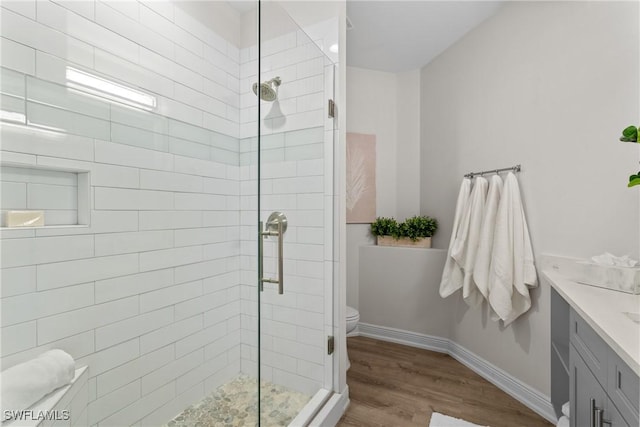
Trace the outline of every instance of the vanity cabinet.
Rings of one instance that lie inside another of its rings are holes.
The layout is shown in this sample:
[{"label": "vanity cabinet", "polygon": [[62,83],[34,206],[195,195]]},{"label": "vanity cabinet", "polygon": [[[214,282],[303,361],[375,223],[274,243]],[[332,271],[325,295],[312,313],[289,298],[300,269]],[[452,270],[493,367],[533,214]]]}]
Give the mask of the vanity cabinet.
[{"label": "vanity cabinet", "polygon": [[607,393],[580,355],[572,344],[570,351],[570,399],[571,427],[604,427],[605,425],[615,427],[632,427],[624,419],[613,403],[608,397]]},{"label": "vanity cabinet", "polygon": [[640,425],[640,379],[636,374],[601,337],[556,291],[552,288],[551,303],[551,344],[552,402],[557,415],[561,417],[560,408],[563,402],[570,401],[571,427],[635,427]]}]

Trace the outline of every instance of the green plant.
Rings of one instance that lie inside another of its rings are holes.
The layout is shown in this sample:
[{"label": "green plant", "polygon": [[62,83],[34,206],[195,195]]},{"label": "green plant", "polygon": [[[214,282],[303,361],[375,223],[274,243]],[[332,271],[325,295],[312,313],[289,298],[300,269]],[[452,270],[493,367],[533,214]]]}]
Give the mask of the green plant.
[{"label": "green plant", "polygon": [[383,236],[388,235],[393,236],[397,238],[399,237],[399,224],[394,218],[378,217],[371,225],[371,233],[375,236]]},{"label": "green plant", "polygon": [[622,136],[620,137],[620,141],[627,142],[633,142],[637,143],[638,141],[638,128],[632,125],[625,128],[622,132]]},{"label": "green plant", "polygon": [[407,237],[414,241],[424,237],[430,237],[434,234],[438,227],[438,223],[436,219],[426,216],[415,216],[405,220],[400,226],[400,235],[403,237]]},{"label": "green plant", "polygon": [[[639,143],[640,129],[633,125],[625,128],[622,132],[622,136],[620,137],[620,141],[627,142]],[[637,174],[632,174],[629,178],[628,187],[632,187],[640,185],[640,170]]]},{"label": "green plant", "polygon": [[407,237],[414,241],[424,237],[431,237],[436,231],[438,227],[438,223],[436,219],[426,216],[416,216],[409,218],[404,222],[399,223],[393,218],[378,217],[371,225],[371,233],[375,236],[391,236],[397,239]]}]

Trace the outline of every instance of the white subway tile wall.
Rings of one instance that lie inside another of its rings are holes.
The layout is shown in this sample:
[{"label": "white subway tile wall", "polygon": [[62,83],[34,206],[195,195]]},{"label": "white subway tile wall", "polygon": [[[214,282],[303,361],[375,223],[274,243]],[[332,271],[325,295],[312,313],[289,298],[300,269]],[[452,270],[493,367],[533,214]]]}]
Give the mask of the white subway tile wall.
[{"label": "white subway tile wall", "polygon": [[[2,1],[0,100],[1,110],[26,115],[23,126],[2,122],[1,160],[14,166],[2,170],[2,206],[36,208],[48,211],[73,211],[73,174],[48,172],[44,183],[34,173],[17,179],[15,165],[90,172],[90,226],[60,227],[2,231],[2,355],[3,370],[54,347],[63,349],[89,368],[85,403],[71,403],[83,425],[159,425],[240,372],[257,375],[257,165],[257,106],[250,86],[257,80],[256,46],[240,49],[169,1],[76,2]],[[324,266],[332,259],[333,233],[326,228],[333,212],[332,197],[333,135],[325,118],[328,88],[333,89],[332,67],[313,43],[299,31],[265,42],[262,81],[280,75],[279,103],[262,103],[262,220],[273,210],[284,210],[290,221],[285,240],[285,295],[266,285],[262,298],[263,378],[311,394],[325,385],[327,360],[325,307],[332,298],[332,278]],[[66,87],[67,65],[92,73],[156,96],[157,109],[146,112]],[[274,244],[271,238],[265,245],[265,275],[276,275]],[[60,224],[74,223],[70,213]]]},{"label": "white subway tile wall", "polygon": [[[36,168],[2,167],[2,209],[44,209],[48,225],[77,223],[78,174],[55,169],[88,171],[91,179],[91,224],[87,227],[2,230],[2,369],[17,364],[50,348],[61,348],[89,367],[88,398],[73,407],[76,425],[127,425],[142,422],[164,404],[171,408],[158,423],[164,422],[212,388],[240,373],[238,332],[240,312],[239,271],[239,203],[226,197],[239,195],[239,114],[229,116],[227,108],[239,109],[238,84],[226,85],[239,78],[239,66],[236,48],[201,24],[196,29],[188,18],[171,3],[95,2],[8,1],[2,3],[2,73],[0,77],[1,110],[25,115],[26,126],[2,125],[2,161]],[[158,109],[150,113],[66,88],[66,66],[72,66],[158,96]],[[216,114],[224,126],[216,127]]]}]

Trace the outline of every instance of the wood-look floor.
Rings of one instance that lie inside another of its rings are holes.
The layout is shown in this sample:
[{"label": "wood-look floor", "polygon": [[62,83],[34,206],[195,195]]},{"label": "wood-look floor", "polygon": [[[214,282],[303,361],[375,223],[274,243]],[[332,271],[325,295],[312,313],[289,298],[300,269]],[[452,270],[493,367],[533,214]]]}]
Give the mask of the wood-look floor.
[{"label": "wood-look floor", "polygon": [[351,363],[347,376],[351,404],[337,426],[343,427],[352,426],[385,426],[414,426],[427,427],[433,411],[485,426],[498,427],[547,427],[553,425],[448,355],[362,337],[348,338],[348,351]]}]

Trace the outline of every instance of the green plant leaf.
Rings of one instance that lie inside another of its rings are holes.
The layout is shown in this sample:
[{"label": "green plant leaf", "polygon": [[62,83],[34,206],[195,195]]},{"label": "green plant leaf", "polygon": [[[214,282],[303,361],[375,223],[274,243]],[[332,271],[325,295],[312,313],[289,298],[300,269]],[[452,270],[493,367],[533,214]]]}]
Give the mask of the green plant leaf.
[{"label": "green plant leaf", "polygon": [[629,126],[622,131],[622,135],[628,138],[633,139],[637,139],[638,133],[638,129],[634,126]]},{"label": "green plant leaf", "polygon": [[414,241],[424,237],[430,237],[434,234],[438,227],[438,223],[436,219],[426,216],[416,216],[407,219],[404,223],[400,224],[400,233],[402,237],[407,237]]},{"label": "green plant leaf", "polygon": [[622,132],[622,136],[620,137],[620,141],[627,142],[638,142],[639,130],[637,127],[633,126],[627,126]]},{"label": "green plant leaf", "polygon": [[629,188],[632,187],[639,185],[640,185],[640,177],[636,177],[636,178],[630,181],[628,185]]},{"label": "green plant leaf", "polygon": [[378,217],[371,225],[371,233],[375,236],[391,236],[397,239],[403,237],[407,237],[414,241],[424,237],[430,237],[434,234],[438,227],[438,223],[436,219],[426,216],[415,216],[408,219],[403,223],[399,223],[393,218]]},{"label": "green plant leaf", "polygon": [[371,225],[371,234],[375,236],[380,236],[389,235],[393,236],[398,234],[398,230],[399,226],[396,220],[392,218],[378,217]]}]

